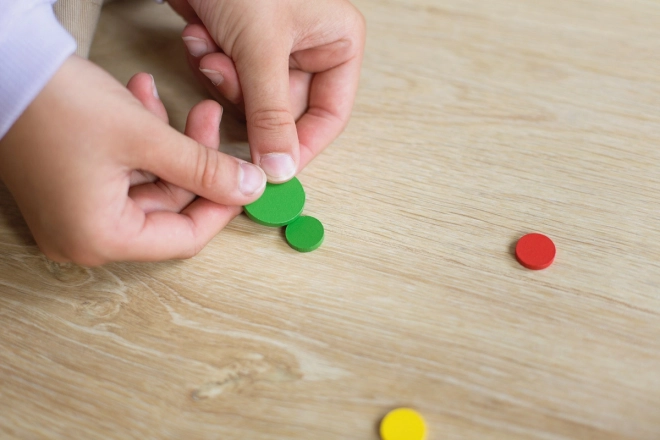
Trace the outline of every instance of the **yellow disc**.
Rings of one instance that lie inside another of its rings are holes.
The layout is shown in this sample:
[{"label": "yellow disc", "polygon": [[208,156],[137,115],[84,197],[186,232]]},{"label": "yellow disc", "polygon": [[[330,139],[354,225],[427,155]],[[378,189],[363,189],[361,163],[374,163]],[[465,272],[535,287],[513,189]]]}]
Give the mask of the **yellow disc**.
[{"label": "yellow disc", "polygon": [[413,410],[408,408],[399,408],[389,412],[383,419],[380,425],[380,433],[382,440],[425,440],[426,436],[426,426],[424,420],[420,414]]}]

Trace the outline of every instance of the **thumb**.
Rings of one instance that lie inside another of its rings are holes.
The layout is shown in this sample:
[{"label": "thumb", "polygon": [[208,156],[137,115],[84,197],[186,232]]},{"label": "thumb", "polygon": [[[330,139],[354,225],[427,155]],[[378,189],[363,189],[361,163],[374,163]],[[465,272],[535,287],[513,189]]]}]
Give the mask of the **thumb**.
[{"label": "thumb", "polygon": [[259,41],[250,41],[250,37],[238,42],[234,52],[236,68],[243,91],[249,141],[253,162],[259,165],[265,172],[270,182],[277,183],[288,181],[296,174],[299,161],[299,144],[295,120],[290,109],[289,66],[290,45],[278,38],[268,39],[261,36]]},{"label": "thumb", "polygon": [[219,204],[231,206],[241,206],[251,203],[261,195],[266,186],[266,175],[258,166],[204,146],[171,128],[166,126],[165,136],[159,136],[155,143],[153,138],[141,143],[141,152],[138,163],[132,165],[137,168],[149,171],[164,180]]}]

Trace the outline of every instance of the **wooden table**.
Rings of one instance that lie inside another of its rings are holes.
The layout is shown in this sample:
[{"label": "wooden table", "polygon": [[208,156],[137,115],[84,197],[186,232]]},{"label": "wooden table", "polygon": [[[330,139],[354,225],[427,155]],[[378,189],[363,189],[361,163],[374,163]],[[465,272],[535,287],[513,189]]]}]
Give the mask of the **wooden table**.
[{"label": "wooden table", "polygon": [[[115,264],[95,269],[50,263],[39,253],[7,189],[0,186],[0,438],[121,439],[377,439],[378,420],[390,409],[406,405],[421,411],[429,425],[429,439],[660,439],[660,3],[653,0],[356,0],[368,23],[368,43],[360,90],[351,123],[343,135],[299,175],[309,197],[304,211],[321,219],[327,230],[325,245],[310,255],[289,249],[279,230],[261,227],[243,216],[233,221],[196,259],[156,264]],[[190,107],[206,96],[188,71],[179,34],[183,23],[166,6],[126,0],[106,7],[91,57],[124,83],[136,71],[153,72],[174,126],[181,128]],[[539,272],[522,269],[511,253],[517,238],[534,230],[553,237],[559,252],[553,267]],[[223,126],[224,150],[247,155],[244,124],[227,112]]]}]

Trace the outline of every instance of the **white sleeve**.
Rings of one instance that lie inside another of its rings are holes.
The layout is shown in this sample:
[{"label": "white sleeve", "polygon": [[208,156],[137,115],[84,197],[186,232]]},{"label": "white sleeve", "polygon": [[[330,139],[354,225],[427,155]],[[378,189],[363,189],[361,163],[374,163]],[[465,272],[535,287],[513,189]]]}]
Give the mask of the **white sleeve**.
[{"label": "white sleeve", "polygon": [[58,23],[51,5],[57,0],[0,0],[0,138],[2,138],[68,57],[75,52],[76,44],[71,35]]}]

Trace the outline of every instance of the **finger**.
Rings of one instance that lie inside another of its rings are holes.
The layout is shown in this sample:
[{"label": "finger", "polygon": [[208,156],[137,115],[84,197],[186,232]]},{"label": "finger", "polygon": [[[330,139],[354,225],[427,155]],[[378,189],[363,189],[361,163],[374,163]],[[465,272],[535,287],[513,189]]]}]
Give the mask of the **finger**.
[{"label": "finger", "polygon": [[[179,212],[194,200],[196,196],[194,193],[163,180],[160,180],[154,183],[136,186],[130,189],[129,195],[144,212],[164,211]],[[187,120],[185,134],[209,148],[217,150],[220,144],[220,136],[219,129],[222,113],[222,109],[218,103],[208,100],[197,104],[191,109]]]},{"label": "finger", "polygon": [[361,59],[355,58],[328,71],[316,74],[312,82],[310,92],[309,107],[307,111],[299,120],[297,124],[301,155],[300,164],[301,168],[305,166],[336,138],[344,129],[348,122],[357,91]]},{"label": "finger", "polygon": [[172,9],[178,13],[186,22],[191,23],[201,23],[201,21],[196,13],[187,0],[168,0],[168,3]]},{"label": "finger", "polygon": [[234,47],[233,57],[243,91],[249,140],[253,162],[259,164],[266,173],[270,182],[277,183],[287,181],[295,175],[299,158],[299,147],[295,121],[291,111],[289,83],[289,59],[291,44],[279,37],[265,38],[263,34],[248,35]]},{"label": "finger", "polygon": [[351,41],[342,40],[314,49],[304,50],[293,55],[290,62],[300,69],[311,72],[316,72],[310,86],[309,107],[307,111],[297,122],[297,126],[300,143],[300,168],[304,167],[339,135],[347,125],[354,102],[358,86],[364,46],[364,25],[362,21],[362,26],[356,28],[360,30],[357,40]]},{"label": "finger", "polygon": [[292,112],[296,121],[305,113],[308,108],[311,83],[314,75],[310,73],[295,69],[290,69],[290,86],[291,104]]},{"label": "finger", "polygon": [[209,100],[205,100],[194,106],[189,113],[186,124],[185,134],[207,147],[217,151],[220,146],[220,125],[223,112],[223,108],[215,101]]},{"label": "finger", "polygon": [[167,112],[159,96],[154,77],[147,73],[138,73],[131,78],[127,85],[128,90],[139,100],[146,109],[166,123],[168,123],[168,117]]},{"label": "finger", "polygon": [[[141,103],[145,108],[168,124],[168,117],[167,112],[162,102],[159,97],[154,79],[152,75],[145,73],[138,73],[131,78],[127,84],[127,88]],[[138,170],[133,170],[130,176],[130,185],[133,186],[156,181],[157,177],[150,173]]]},{"label": "finger", "polygon": [[196,58],[200,58],[207,54],[217,52],[219,51],[219,47],[215,43],[213,39],[206,29],[206,27],[200,24],[189,24],[184,29],[182,33],[182,38],[189,54]]},{"label": "finger", "polygon": [[213,98],[224,104],[232,104],[244,113],[244,110],[241,98],[239,103],[234,104],[220,93],[214,84],[204,73],[200,71],[200,61],[206,54],[223,53],[221,49],[216,45],[204,26],[200,25],[188,25],[183,32],[183,39],[187,47],[186,58],[193,74],[198,80],[207,90]]},{"label": "finger", "polygon": [[243,100],[243,96],[237,72],[233,62],[225,53],[215,52],[206,55],[200,59],[199,65],[199,69],[208,79],[223,97],[234,104],[240,104]]},{"label": "finger", "polygon": [[197,254],[204,247],[235,217],[241,212],[241,207],[220,205],[201,198],[192,203],[179,214],[170,212],[158,211],[146,214],[134,203],[129,200],[122,219],[122,224],[126,225],[120,232],[119,237],[128,237],[121,240],[110,240],[112,248],[107,251],[106,259],[110,261],[128,260],[133,261],[153,261],[189,258]]},{"label": "finger", "polygon": [[199,24],[190,24],[185,27],[182,33],[182,38],[187,50],[186,57],[192,72],[211,94],[217,100],[220,96],[211,82],[200,70],[200,61],[203,56],[207,54],[216,52],[220,50],[204,26]]},{"label": "finger", "polygon": [[[187,25],[181,35],[188,50],[188,59],[191,66],[196,75],[216,99],[220,96],[238,107],[244,112],[242,90],[234,62],[217,46],[212,37],[208,32],[205,26],[197,24]],[[290,70],[291,107],[295,121],[301,116],[307,108],[307,102],[312,74],[297,70]],[[203,76],[199,75],[200,70]]]},{"label": "finger", "polygon": [[139,170],[134,170],[130,173],[129,180],[129,187],[131,188],[145,184],[154,182],[159,178],[151,173]]},{"label": "finger", "polygon": [[[199,69],[222,97],[243,110],[243,95],[239,79],[233,61],[226,54],[219,52],[207,54],[199,60]],[[295,121],[298,119],[306,112],[308,105],[309,89],[313,74],[299,70],[289,69],[289,83],[291,111]]]},{"label": "finger", "polygon": [[164,130],[162,126],[152,127],[142,127],[145,138],[140,151],[126,157],[127,166],[150,171],[164,180],[220,204],[242,206],[256,200],[264,190],[266,181],[265,175],[259,167],[206,147],[170,128]]}]

